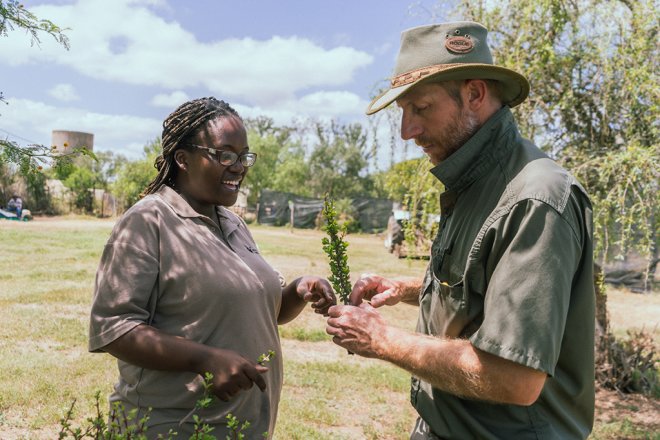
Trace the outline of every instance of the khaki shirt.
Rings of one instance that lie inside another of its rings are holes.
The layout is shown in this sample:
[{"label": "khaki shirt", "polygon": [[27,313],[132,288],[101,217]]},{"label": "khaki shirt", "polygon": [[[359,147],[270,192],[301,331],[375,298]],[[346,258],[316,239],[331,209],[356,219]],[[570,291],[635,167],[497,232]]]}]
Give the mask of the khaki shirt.
[{"label": "khaki shirt", "polygon": [[521,138],[509,109],[505,107],[498,112],[459,150],[433,169],[432,173],[445,185],[446,190],[441,196],[441,226],[432,248],[432,253],[420,297],[420,312],[417,330],[422,333],[452,338],[466,338],[478,349],[546,373],[548,377],[539,399],[529,407],[493,404],[482,401],[462,399],[434,388],[428,383],[413,378],[411,400],[432,433],[414,435],[410,438],[485,439],[563,439],[586,438],[592,428],[594,409],[594,316],[595,301],[592,271],[592,209],[586,193],[573,177],[528,141]]},{"label": "khaki shirt", "polygon": [[[268,389],[263,393],[255,386],[226,402],[215,400],[211,407],[199,413],[205,422],[215,426],[213,434],[220,438],[225,438],[225,416],[230,412],[242,422],[249,421],[253,425],[247,433],[259,439],[262,432],[273,433],[282,385],[282,359],[277,324],[282,292],[278,275],[261,256],[244,222],[225,208],[217,207],[221,230],[209,218],[196,213],[182,197],[169,187],[163,186],[157,193],[146,197],[128,210],[116,224],[104,249],[97,274],[89,330],[89,350],[95,352],[103,351],[103,347],[137,326],[148,324],[168,334],[179,336],[207,345],[235,351],[254,362],[262,354],[274,349],[276,356],[268,365],[270,371],[264,374]],[[149,422],[150,437],[171,427],[186,439],[193,425],[177,426],[203,394],[202,378],[195,373],[149,370],[118,360],[119,380],[109,400],[122,402],[127,408],[139,408],[142,415],[147,408],[153,408]]]}]

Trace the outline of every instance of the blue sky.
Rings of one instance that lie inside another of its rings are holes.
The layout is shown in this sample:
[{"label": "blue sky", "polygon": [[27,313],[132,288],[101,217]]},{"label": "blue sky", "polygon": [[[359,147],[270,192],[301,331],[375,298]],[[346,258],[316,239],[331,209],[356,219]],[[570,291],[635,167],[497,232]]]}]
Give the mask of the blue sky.
[{"label": "blue sky", "polygon": [[26,1],[22,4],[40,18],[46,18],[69,30],[71,49],[67,51],[48,36],[42,36],[40,45],[30,46],[30,38],[24,31],[16,30],[0,38],[0,88],[9,104],[0,106],[0,135],[23,145],[31,143],[50,145],[52,130],[69,130],[95,133],[95,151],[109,150],[134,158],[139,157],[145,144],[160,135],[162,121],[176,106],[189,99],[213,95],[229,102],[246,118],[266,114],[282,125],[298,118],[334,118],[343,122],[365,122],[364,110],[375,90],[390,75],[398,49],[400,32],[408,28],[445,19],[437,1],[427,0],[260,0],[76,0]]}]

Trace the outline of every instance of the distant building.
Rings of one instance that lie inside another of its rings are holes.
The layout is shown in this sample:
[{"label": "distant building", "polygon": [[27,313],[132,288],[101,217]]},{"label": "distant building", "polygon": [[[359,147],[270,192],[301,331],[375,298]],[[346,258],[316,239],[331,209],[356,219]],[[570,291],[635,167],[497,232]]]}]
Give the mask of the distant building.
[{"label": "distant building", "polygon": [[94,135],[90,133],[66,130],[53,130],[52,135],[51,146],[54,147],[53,153],[59,155],[63,155],[71,153],[75,148],[84,148],[93,152]]}]

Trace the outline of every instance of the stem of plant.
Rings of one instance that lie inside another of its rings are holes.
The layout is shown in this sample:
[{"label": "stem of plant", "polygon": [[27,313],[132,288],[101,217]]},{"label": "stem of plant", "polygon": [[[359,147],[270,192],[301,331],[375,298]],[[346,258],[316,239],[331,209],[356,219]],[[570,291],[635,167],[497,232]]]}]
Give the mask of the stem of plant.
[{"label": "stem of plant", "polygon": [[[322,213],[325,220],[325,224],[322,229],[327,233],[328,237],[324,237],[322,240],[323,249],[329,259],[329,264],[331,272],[329,279],[336,293],[345,305],[349,304],[349,300],[351,291],[350,272],[346,251],[348,244],[344,239],[346,232],[345,227],[339,225],[337,221],[337,215],[333,200],[328,194],[325,195]],[[349,355],[354,353],[348,351]]]}]

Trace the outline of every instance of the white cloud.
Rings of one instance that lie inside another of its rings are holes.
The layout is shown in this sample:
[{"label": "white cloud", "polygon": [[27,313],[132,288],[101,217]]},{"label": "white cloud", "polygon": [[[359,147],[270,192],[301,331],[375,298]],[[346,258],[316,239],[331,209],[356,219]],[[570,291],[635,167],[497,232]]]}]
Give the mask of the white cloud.
[{"label": "white cloud", "polygon": [[25,50],[25,36],[18,32],[12,32],[3,42],[1,62],[14,65],[38,61],[45,61],[65,66],[95,79],[178,89],[204,86],[217,95],[243,99],[253,104],[269,105],[292,99],[297,93],[313,87],[342,85],[350,82],[357,71],[374,62],[371,55],[350,47],[342,46],[326,49],[304,38],[275,36],[267,40],[256,40],[251,38],[231,39],[206,43],[198,41],[193,34],[176,23],[162,19],[146,6],[160,3],[125,0],[113,0],[111,8],[106,0],[80,0],[75,4],[42,6],[31,8],[38,17],[46,17],[62,27],[69,28],[71,51],[66,51],[50,38],[42,38],[41,49]]},{"label": "white cloud", "polygon": [[61,83],[55,86],[48,91],[49,95],[61,101],[67,102],[79,100],[80,99],[73,85],[69,84]]},{"label": "white cloud", "polygon": [[355,94],[347,91],[320,91],[304,96],[296,102],[295,107],[298,112],[303,114],[307,113],[312,115],[327,116],[352,115],[364,115],[364,110],[367,106],[367,102]]},{"label": "white cloud", "polygon": [[182,104],[190,99],[188,95],[182,91],[175,91],[168,94],[158,94],[152,98],[151,103],[154,106],[161,107],[165,107],[173,110],[175,108]]},{"label": "white cloud", "polygon": [[136,158],[141,155],[143,146],[161,134],[162,128],[162,121],[153,119],[128,115],[116,115],[90,112],[74,107],[57,107],[34,101],[10,97],[6,100],[10,103],[3,111],[1,120],[3,129],[37,144],[50,145],[51,141],[52,130],[68,130],[94,133],[94,150],[109,150],[126,155],[131,158]]},{"label": "white cloud", "polygon": [[239,104],[232,104],[243,118],[248,118],[262,116],[267,116],[273,119],[276,124],[284,125],[289,124],[296,120],[310,118],[343,120],[345,122],[360,122],[365,123],[366,119],[364,113],[367,103],[354,93],[343,91],[323,91],[309,94],[299,99],[291,99],[283,102],[276,106],[251,106]]}]

